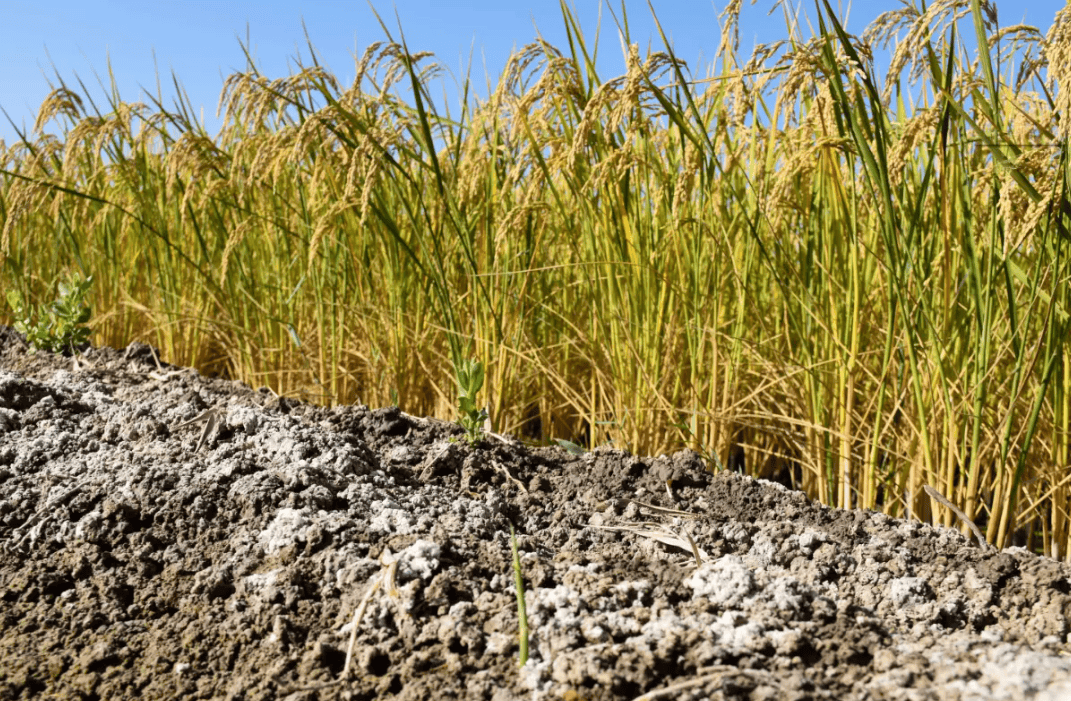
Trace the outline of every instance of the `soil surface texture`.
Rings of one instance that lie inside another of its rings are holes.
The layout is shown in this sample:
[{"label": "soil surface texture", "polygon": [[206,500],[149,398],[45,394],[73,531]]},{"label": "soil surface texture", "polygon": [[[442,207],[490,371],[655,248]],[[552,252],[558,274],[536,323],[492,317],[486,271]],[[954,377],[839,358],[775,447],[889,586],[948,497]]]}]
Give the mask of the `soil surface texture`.
[{"label": "soil surface texture", "polygon": [[[829,509],[781,486],[729,473],[712,475],[694,452],[646,459],[607,449],[577,455],[491,436],[471,447],[454,424],[409,416],[396,408],[316,407],[158,362],[149,346],[89,349],[75,357],[31,352],[17,333],[0,326],[0,699],[674,699],[1071,699],[1071,568],[1020,549],[990,551],[956,532],[867,512]],[[528,629],[528,662],[519,668],[519,619],[510,530],[515,527]]]}]

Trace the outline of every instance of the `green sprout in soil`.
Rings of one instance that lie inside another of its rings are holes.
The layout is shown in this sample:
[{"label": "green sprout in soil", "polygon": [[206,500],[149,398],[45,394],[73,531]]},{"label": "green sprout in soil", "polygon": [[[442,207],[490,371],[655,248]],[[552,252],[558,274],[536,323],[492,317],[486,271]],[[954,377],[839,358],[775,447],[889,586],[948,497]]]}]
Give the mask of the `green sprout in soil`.
[{"label": "green sprout in soil", "polygon": [[523,580],[519,555],[515,533],[512,524],[510,526],[511,544],[519,624],[519,666],[523,667],[528,659],[528,652],[529,634],[526,610]]},{"label": "green sprout in soil", "polygon": [[90,330],[84,326],[91,318],[91,307],[85,304],[85,298],[92,283],[92,276],[84,279],[75,276],[58,284],[59,297],[46,307],[34,307],[28,304],[17,290],[8,290],[7,301],[15,316],[14,328],[25,335],[28,343],[36,350],[46,350],[52,352],[73,352],[76,347],[88,341]]},{"label": "green sprout in soil", "polygon": [[475,445],[481,440],[485,423],[489,415],[486,409],[477,409],[476,396],[482,387],[484,380],[484,369],[482,363],[474,359],[462,360],[456,368],[457,380],[459,392],[458,399],[458,407],[460,414],[459,424],[466,430],[466,438],[470,444]]}]

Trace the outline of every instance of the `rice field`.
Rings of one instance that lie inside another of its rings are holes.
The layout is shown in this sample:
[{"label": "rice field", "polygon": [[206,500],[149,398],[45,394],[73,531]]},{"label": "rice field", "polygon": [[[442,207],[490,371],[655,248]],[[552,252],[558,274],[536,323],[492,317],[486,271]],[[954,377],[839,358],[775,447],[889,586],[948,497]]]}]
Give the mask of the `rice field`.
[{"label": "rice field", "polygon": [[[225,79],[220,98],[222,130],[209,135],[186,100],[125,102],[114,88],[107,105],[89,102],[84,87],[58,82],[20,143],[0,144],[0,253],[3,287],[31,300],[51,301],[63,279],[92,276],[92,342],[120,347],[136,339],[159,347],[164,360],[324,404],[400,405],[406,412],[457,420],[457,369],[477,358],[487,371],[482,393],[494,431],[651,454],[691,447],[719,468],[782,480],[833,506],[870,508],[968,530],[968,519],[995,545],[1022,544],[1062,560],[1071,554],[1071,361],[1067,349],[1069,297],[1068,81],[1071,77],[1071,9],[1060,10],[1049,30],[996,24],[991,5],[975,0],[942,0],[877,16],[861,36],[848,36],[824,1],[812,35],[786,19],[785,39],[742,57],[733,38],[742,2],[733,0],[721,18],[724,38],[709,66],[687,66],[667,46],[643,53],[621,21],[627,72],[609,80],[599,78],[583,30],[563,2],[568,47],[536,40],[515,53],[482,100],[465,78],[460,114],[440,107],[444,74],[431,57],[388,33],[355,57],[357,79],[344,86],[313,59],[283,78],[263,76],[254,65]],[[879,73],[872,55],[893,46],[892,67]]]}]

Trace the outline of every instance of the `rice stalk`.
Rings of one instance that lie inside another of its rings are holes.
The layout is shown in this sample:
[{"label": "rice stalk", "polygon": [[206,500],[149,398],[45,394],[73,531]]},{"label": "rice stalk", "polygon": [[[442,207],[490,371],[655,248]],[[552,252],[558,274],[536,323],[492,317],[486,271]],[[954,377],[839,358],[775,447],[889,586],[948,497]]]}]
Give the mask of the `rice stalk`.
[{"label": "rice stalk", "polygon": [[[199,123],[175,76],[176,103],[166,106],[160,91],[124,102],[109,71],[105,104],[94,104],[81,81],[57,81],[32,130],[0,153],[0,275],[27,300],[51,298],[55,281],[74,271],[98,280],[94,341],[120,346],[136,339],[154,343],[170,361],[321,403],[401,404],[410,413],[454,418],[453,373],[460,357],[483,360],[494,430],[649,453],[695,447],[713,466],[779,480],[832,505],[911,515],[970,530],[954,510],[928,495],[940,494],[997,545],[1024,543],[1063,559],[1071,554],[1070,488],[1064,474],[1071,463],[1071,370],[1064,345],[1069,317],[1066,92],[1070,12],[1061,9],[1049,31],[998,24],[993,6],[973,0],[941,0],[880,15],[859,37],[848,35],[828,2],[818,4],[817,33],[807,36],[786,9],[786,38],[741,57],[736,34],[743,3],[728,3],[714,62],[693,68],[676,56],[660,24],[662,46],[645,52],[631,37],[625,8],[612,13],[623,49],[620,76],[599,76],[599,51],[562,3],[568,45],[559,50],[539,37],[517,51],[480,99],[467,72],[456,85],[462,107],[453,115],[436,96],[443,69],[382,24],[383,38],[354,57],[356,80],[343,86],[321,63],[311,42],[290,76],[265,77],[246,49],[247,66],[225,80],[220,94],[221,131],[212,136]],[[878,80],[873,52],[896,41],[890,70]]]}]

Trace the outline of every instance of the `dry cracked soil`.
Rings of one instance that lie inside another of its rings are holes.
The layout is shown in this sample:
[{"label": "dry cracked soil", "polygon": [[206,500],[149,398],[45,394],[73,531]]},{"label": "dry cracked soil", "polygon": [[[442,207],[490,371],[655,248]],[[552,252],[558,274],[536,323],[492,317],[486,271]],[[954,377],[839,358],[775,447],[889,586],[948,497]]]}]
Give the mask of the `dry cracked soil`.
[{"label": "dry cracked soil", "polygon": [[[158,362],[150,347],[92,348],[75,357],[31,352],[16,332],[0,326],[0,699],[675,699],[1071,699],[1071,569],[1021,549],[987,551],[953,531],[858,510],[831,510],[781,486],[730,473],[710,474],[694,452],[649,458],[603,449],[578,455],[492,436],[471,447],[454,424],[409,416],[395,408],[315,407]],[[515,527],[529,634],[529,661],[519,668],[519,620],[509,526]]]}]

